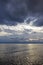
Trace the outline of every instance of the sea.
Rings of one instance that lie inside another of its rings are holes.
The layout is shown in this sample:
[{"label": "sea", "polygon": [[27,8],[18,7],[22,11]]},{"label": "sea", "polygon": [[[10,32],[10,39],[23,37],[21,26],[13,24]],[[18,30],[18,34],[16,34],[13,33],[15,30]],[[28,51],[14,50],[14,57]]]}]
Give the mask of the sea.
[{"label": "sea", "polygon": [[43,44],[40,43],[39,45],[39,43],[35,44],[18,44],[14,43],[16,44],[10,43],[12,44],[0,44],[0,65],[43,65]]}]

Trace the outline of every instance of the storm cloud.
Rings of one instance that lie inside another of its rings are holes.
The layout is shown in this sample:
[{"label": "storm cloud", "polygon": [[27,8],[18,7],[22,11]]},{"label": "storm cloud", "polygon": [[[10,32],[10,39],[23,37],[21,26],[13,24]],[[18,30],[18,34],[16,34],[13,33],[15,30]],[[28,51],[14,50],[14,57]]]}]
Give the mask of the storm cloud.
[{"label": "storm cloud", "polygon": [[35,26],[43,26],[43,18],[42,18],[40,19],[39,19],[35,22],[32,24]]},{"label": "storm cloud", "polygon": [[[26,22],[24,21],[28,15],[28,17],[35,15],[34,16],[34,17],[38,15],[39,13],[41,17],[41,14],[43,17],[43,0],[0,0],[0,24],[5,25],[3,24],[8,25],[18,25],[16,24]],[[43,26],[43,20],[42,18],[40,19],[36,22],[35,21],[34,25],[38,26],[42,26],[41,25]],[[29,20],[28,22],[30,22]]]}]

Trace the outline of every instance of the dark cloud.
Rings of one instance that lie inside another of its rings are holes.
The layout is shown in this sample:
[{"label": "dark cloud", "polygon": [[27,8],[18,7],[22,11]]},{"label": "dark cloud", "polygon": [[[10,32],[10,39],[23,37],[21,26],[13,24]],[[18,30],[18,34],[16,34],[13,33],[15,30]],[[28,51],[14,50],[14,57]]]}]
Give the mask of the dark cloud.
[{"label": "dark cloud", "polygon": [[26,34],[28,34],[32,32],[32,29],[24,29],[24,31],[22,31]]},{"label": "dark cloud", "polygon": [[[6,0],[6,1],[5,0],[4,1],[2,0],[0,1],[0,24],[14,25],[17,24],[19,22],[21,23],[22,22],[25,14],[25,11],[24,10],[25,10],[25,8],[24,5],[21,4],[21,6],[19,2],[16,2],[15,0],[11,0],[11,1],[9,0],[9,1]],[[19,7],[20,6],[20,7]]]},{"label": "dark cloud", "polygon": [[0,27],[0,32],[2,32],[1,28]]},{"label": "dark cloud", "polygon": [[43,18],[39,18],[36,22],[33,23],[33,25],[38,26],[43,26]]},{"label": "dark cloud", "polygon": [[[29,0],[30,2],[30,7],[29,7],[32,12],[35,13],[43,13],[43,0]],[[29,5],[28,4],[28,6],[29,6]]]},{"label": "dark cloud", "polygon": [[[33,17],[33,14],[40,13],[40,15],[43,14],[43,0],[0,0],[0,24],[12,25],[16,25],[18,23],[22,23],[28,14],[32,15]],[[40,23],[40,22],[39,21],[39,23]],[[38,24],[38,23],[37,22],[37,24]]]}]

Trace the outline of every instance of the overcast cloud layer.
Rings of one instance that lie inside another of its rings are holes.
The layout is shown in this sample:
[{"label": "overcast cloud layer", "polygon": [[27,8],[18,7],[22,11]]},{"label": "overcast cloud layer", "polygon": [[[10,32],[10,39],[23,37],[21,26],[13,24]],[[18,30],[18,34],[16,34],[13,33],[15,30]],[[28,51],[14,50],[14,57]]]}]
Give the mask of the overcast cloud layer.
[{"label": "overcast cloud layer", "polygon": [[23,42],[28,41],[31,40],[29,41],[36,40],[41,40],[39,39],[43,40],[43,0],[0,0],[0,42],[3,42],[1,41],[6,42]]},{"label": "overcast cloud layer", "polygon": [[[38,26],[43,26],[43,0],[0,0],[0,24],[13,25],[15,25],[19,23],[23,23],[26,18],[31,16],[35,17],[39,17],[39,19],[34,23],[32,24]],[[30,21],[30,19],[28,19],[28,24]]]}]

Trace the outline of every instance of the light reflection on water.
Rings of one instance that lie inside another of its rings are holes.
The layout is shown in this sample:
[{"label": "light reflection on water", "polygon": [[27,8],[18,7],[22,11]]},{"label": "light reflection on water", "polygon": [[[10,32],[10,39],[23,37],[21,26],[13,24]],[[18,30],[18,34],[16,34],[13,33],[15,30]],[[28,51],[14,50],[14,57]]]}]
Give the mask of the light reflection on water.
[{"label": "light reflection on water", "polygon": [[[34,65],[35,65],[35,63],[39,63],[38,65],[40,64],[41,65],[43,64],[43,44],[0,44],[0,58],[3,59],[5,58],[5,60],[3,60],[4,61],[6,60],[7,61],[9,59],[11,61],[11,58],[14,62],[11,63],[15,63],[15,65],[16,65],[16,63],[17,63],[17,65],[19,65],[19,62],[22,63],[22,65],[24,64],[24,65],[28,65],[30,63],[30,65],[31,65],[31,63],[34,63]],[[18,63],[17,62],[18,62]],[[13,64],[12,64],[13,65]],[[20,65],[21,65],[21,64]],[[37,65],[37,64],[36,64]]]}]

